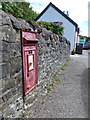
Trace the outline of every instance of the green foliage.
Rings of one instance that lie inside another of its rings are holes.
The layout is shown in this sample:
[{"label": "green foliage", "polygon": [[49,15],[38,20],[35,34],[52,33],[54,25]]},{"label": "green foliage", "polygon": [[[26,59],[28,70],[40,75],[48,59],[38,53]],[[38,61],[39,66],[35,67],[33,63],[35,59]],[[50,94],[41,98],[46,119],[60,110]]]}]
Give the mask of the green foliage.
[{"label": "green foliage", "polygon": [[47,91],[48,92],[50,92],[52,89],[53,88],[52,85],[46,85],[45,88]]},{"label": "green foliage", "polygon": [[73,51],[72,49],[71,53],[73,56],[76,52],[76,48],[73,48]]},{"label": "green foliage", "polygon": [[90,37],[87,37],[87,40],[90,40]]},{"label": "green foliage", "polygon": [[84,36],[80,36],[80,40],[81,39],[87,38]]},{"label": "green foliage", "polygon": [[45,87],[45,89],[48,93],[53,89],[54,85],[58,85],[61,81],[62,80],[58,77],[59,76],[53,75],[51,83],[47,84]]},{"label": "green foliage", "polygon": [[64,31],[63,32],[64,28],[64,26],[63,28],[60,24],[51,22],[45,22],[39,21],[41,22],[33,22],[36,24],[42,27],[47,29],[47,30],[51,31],[56,34],[61,35],[63,35]]},{"label": "green foliage", "polygon": [[64,70],[64,67],[61,67],[60,70]]},{"label": "green foliage", "polygon": [[90,37],[80,35],[80,39],[85,39],[90,40]]},{"label": "green foliage", "polygon": [[76,52],[76,48],[73,48],[73,52],[75,53]]},{"label": "green foliage", "polygon": [[90,44],[90,37],[88,37],[85,42],[89,42]]},{"label": "green foliage", "polygon": [[[28,115],[29,114],[25,111],[22,111],[21,113],[21,117],[27,117]],[[16,119],[19,120],[21,119]]]},{"label": "green foliage", "polygon": [[55,76],[52,78],[52,84],[55,85],[53,84],[58,84],[62,81],[61,80],[59,77]]},{"label": "green foliage", "polygon": [[66,62],[60,69],[60,70],[64,70],[66,66],[67,67],[68,66]]},{"label": "green foliage", "polygon": [[68,61],[72,61],[74,60],[70,58],[68,59],[66,60]]},{"label": "green foliage", "polygon": [[6,13],[10,13],[11,14],[17,18],[19,18],[29,20],[34,20],[37,16],[38,14],[32,10],[32,7],[31,7],[29,2],[3,2],[1,3],[2,7],[2,10],[6,12]]},{"label": "green foliage", "polygon": [[68,66],[66,62],[63,66],[63,67],[67,67]]}]

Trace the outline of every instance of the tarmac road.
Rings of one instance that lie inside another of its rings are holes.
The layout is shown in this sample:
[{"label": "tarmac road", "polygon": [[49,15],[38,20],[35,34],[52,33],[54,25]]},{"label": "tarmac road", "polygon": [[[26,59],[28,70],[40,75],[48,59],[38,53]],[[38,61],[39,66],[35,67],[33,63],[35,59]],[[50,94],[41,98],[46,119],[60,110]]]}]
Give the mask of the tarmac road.
[{"label": "tarmac road", "polygon": [[70,57],[76,61],[78,61],[82,63],[88,68],[89,66],[89,60],[90,54],[90,50],[83,50],[82,54],[80,54],[70,55]]},{"label": "tarmac road", "polygon": [[72,60],[67,63],[68,65],[63,71],[59,71],[58,73],[61,80],[60,84],[56,85],[55,86],[53,90],[46,96],[41,100],[35,103],[30,109],[31,110],[27,112],[30,114],[26,117],[33,118],[88,118],[88,52],[84,50],[82,55],[72,55],[70,56]]}]

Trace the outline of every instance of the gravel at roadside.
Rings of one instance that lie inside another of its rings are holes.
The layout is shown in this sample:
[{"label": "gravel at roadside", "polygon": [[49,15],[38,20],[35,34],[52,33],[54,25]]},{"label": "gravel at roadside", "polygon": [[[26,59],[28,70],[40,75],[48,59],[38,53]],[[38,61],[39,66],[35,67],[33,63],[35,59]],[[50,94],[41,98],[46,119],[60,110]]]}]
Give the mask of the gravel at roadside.
[{"label": "gravel at roadside", "polygon": [[87,118],[88,116],[88,70],[86,66],[81,62],[77,60],[73,59],[73,60],[68,61],[67,65],[64,70],[58,72],[59,78],[60,76],[61,82],[57,85],[55,85],[53,90],[49,92],[50,93],[43,97],[45,98],[41,100],[36,102],[30,109],[30,111],[28,111],[29,115],[28,117],[31,118]]}]

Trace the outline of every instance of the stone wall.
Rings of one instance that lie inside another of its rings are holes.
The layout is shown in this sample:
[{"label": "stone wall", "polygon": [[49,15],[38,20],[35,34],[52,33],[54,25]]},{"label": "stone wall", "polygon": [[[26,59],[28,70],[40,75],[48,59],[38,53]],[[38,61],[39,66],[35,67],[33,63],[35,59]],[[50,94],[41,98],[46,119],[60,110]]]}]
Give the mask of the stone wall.
[{"label": "stone wall", "polygon": [[[0,58],[3,58],[1,59],[0,60],[0,116],[3,115],[3,117],[18,117],[23,111],[29,107],[34,104],[35,101],[41,98],[41,96],[45,95],[46,92],[45,89],[44,89],[47,84],[51,81],[52,77],[62,65],[66,62],[69,57],[70,49],[70,43],[64,37],[53,34],[49,31],[48,32],[45,28],[41,28],[38,26],[34,25],[29,21],[22,20],[18,20],[14,17],[5,13],[2,11],[0,11]],[[38,41],[39,39],[38,46],[38,86],[30,92],[29,93],[29,94],[24,97],[23,96],[22,74],[22,66],[21,47],[20,29],[25,29],[33,31],[37,31],[38,35]]]}]

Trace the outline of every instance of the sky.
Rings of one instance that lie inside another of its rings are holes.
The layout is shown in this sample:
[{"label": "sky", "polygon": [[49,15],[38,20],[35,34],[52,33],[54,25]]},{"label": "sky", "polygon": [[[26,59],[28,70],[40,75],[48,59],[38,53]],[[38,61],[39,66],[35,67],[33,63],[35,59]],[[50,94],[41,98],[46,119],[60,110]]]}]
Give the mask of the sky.
[{"label": "sky", "polygon": [[80,33],[79,34],[84,36],[88,36],[88,3],[90,3],[89,0],[26,0],[27,2],[31,2],[30,3],[33,8],[33,10],[39,13],[41,13],[47,5],[51,2],[62,11],[67,11],[69,12],[69,16],[73,21],[77,23],[80,29]]}]

